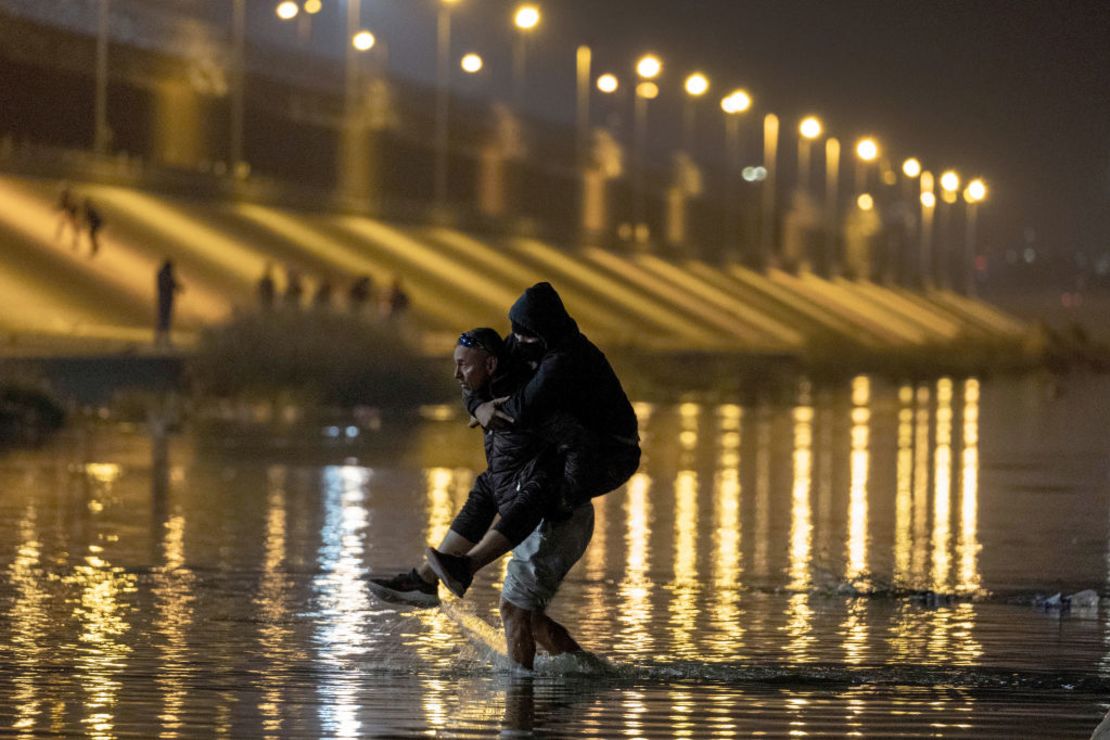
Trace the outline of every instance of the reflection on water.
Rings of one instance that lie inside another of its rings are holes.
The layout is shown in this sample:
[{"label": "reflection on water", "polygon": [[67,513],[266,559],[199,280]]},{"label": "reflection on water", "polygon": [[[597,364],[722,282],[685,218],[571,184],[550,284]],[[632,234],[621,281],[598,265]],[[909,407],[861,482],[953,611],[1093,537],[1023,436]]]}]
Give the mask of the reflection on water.
[{"label": "reflection on water", "polygon": [[135,577],[110,561],[109,549],[119,538],[104,521],[110,508],[121,503],[113,488],[121,473],[120,466],[113,463],[90,463],[84,467],[88,478],[86,536],[80,562],[74,566],[65,580],[77,592],[70,598],[73,618],[78,625],[75,636],[77,643],[70,646],[75,654],[74,668],[84,693],[82,723],[85,733],[94,738],[111,738],[115,736],[115,711],[122,685],[120,677],[133,646],[126,640],[131,609],[126,596],[135,591]]},{"label": "reflection on water", "polygon": [[[618,676],[587,679],[565,674],[566,664],[542,660],[535,680],[508,679],[490,669],[501,567],[480,573],[466,600],[449,608],[403,612],[375,602],[365,588],[366,575],[417,561],[424,546],[440,541],[479,471],[458,461],[481,440],[456,420],[430,415],[410,457],[376,453],[372,434],[358,450],[321,439],[295,463],[280,448],[236,459],[219,450],[220,438],[105,432],[14,457],[0,469],[0,635],[9,657],[0,666],[0,724],[21,737],[76,733],[95,737],[308,736],[529,733],[607,737],[734,737],[754,734],[887,734],[897,727],[941,735],[977,729],[1004,736],[1034,732],[1028,718],[1053,715],[1056,734],[1094,727],[1110,675],[1110,621],[1032,611],[1026,604],[1044,586],[1073,590],[1110,583],[1105,469],[1085,473],[1110,442],[1105,426],[1091,420],[1084,437],[1073,432],[1096,404],[1080,397],[1058,412],[1047,397],[962,377],[896,385],[861,376],[834,387],[800,381],[789,399],[758,394],[745,403],[638,404],[645,463],[624,488],[596,500],[595,539],[551,609],[586,645],[612,661]],[[1045,480],[1071,484],[1074,498],[1045,487]],[[1032,398],[1039,406],[1014,418],[1009,409]],[[1020,431],[1024,418],[1036,419],[1037,435]],[[1055,451],[1038,457],[1026,438]],[[466,639],[476,624],[482,641]]]},{"label": "reflection on water", "polygon": [[[810,606],[808,593],[811,583],[811,556],[812,532],[810,495],[811,487],[813,420],[813,408],[809,405],[802,405],[794,408],[794,432],[792,504],[790,530],[790,544],[789,587],[793,593],[789,596],[787,632],[790,636],[786,650],[791,659],[797,662],[805,662],[811,659],[808,650],[814,639],[811,633],[812,610]],[[803,402],[808,402],[808,389],[803,388]]]},{"label": "reflection on water", "polygon": [[936,390],[937,405],[936,414],[934,459],[934,495],[932,545],[932,589],[941,593],[947,591],[950,567],[951,491],[953,410],[952,405],[952,381],[946,377],[937,381]]},{"label": "reflection on water", "polygon": [[721,656],[721,660],[733,660],[743,653],[745,635],[741,608],[740,585],[743,581],[740,516],[741,484],[739,476],[742,410],[738,405],[726,404],[718,408],[720,446],[717,471],[714,477],[713,497],[714,503],[714,539],[716,546],[714,553],[712,583],[717,595],[711,618],[714,630],[713,651]]},{"label": "reflection on water", "polygon": [[849,527],[848,535],[846,581],[854,581],[867,571],[868,508],[867,489],[869,470],[870,379],[858,376],[852,383],[852,390],[850,474]]},{"label": "reflection on water", "polygon": [[619,644],[623,650],[639,657],[652,654],[654,630],[652,626],[652,597],[653,583],[649,573],[649,539],[651,535],[651,508],[648,496],[651,486],[651,479],[643,472],[634,475],[627,485],[625,510],[626,518],[626,560],[625,575],[620,588],[622,608],[619,618],[621,624]]},{"label": "reflection on water", "polygon": [[368,491],[369,471],[360,467],[344,465],[324,468],[321,488],[325,516],[317,562],[321,573],[315,580],[321,618],[317,636],[319,657],[324,671],[318,690],[320,697],[319,712],[322,731],[334,737],[359,737],[361,726],[357,711],[360,685],[346,670],[350,662],[359,660],[371,650],[372,638],[367,632],[366,618],[370,605],[370,596],[364,585],[362,557],[368,513],[365,502]]},{"label": "reflection on water", "polygon": [[8,579],[16,591],[9,613],[12,629],[10,640],[18,668],[13,680],[12,699],[17,712],[11,727],[22,737],[32,737],[43,704],[37,679],[41,674],[40,667],[44,649],[43,634],[47,626],[47,595],[41,582],[45,572],[41,565],[41,544],[38,539],[36,510],[33,504],[27,506],[19,523],[18,550],[9,568]]},{"label": "reflection on water", "polygon": [[980,589],[980,577],[978,571],[978,554],[979,546],[977,537],[978,519],[978,490],[979,468],[978,441],[979,409],[979,382],[975,378],[964,381],[963,436],[963,447],[961,457],[961,497],[960,510],[961,522],[958,546],[959,562],[959,581],[956,588],[963,593],[974,593]]}]

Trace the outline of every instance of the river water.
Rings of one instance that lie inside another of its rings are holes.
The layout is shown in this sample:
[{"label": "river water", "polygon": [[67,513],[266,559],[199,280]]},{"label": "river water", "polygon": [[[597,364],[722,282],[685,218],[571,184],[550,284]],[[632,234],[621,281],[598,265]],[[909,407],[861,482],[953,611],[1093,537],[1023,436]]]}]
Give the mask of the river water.
[{"label": "river water", "polygon": [[863,377],[828,387],[801,382],[793,392],[720,403],[637,404],[646,454],[640,471],[625,488],[596,500],[597,525],[592,545],[551,608],[598,660],[541,659],[532,677],[508,672],[496,629],[500,564],[480,574],[467,598],[428,611],[392,609],[376,601],[364,586],[369,575],[404,568],[444,532],[482,464],[479,437],[452,407],[424,408],[410,419],[332,426],[318,424],[198,425],[163,436],[143,425],[79,424],[44,448],[0,457],[0,725],[15,734],[161,737],[493,735],[497,733],[605,737],[728,737],[754,734],[1088,736],[1110,705],[1110,608],[1091,605],[1062,610],[1043,606],[1038,598],[1090,589],[1110,593],[1110,381],[942,379],[904,386]]}]

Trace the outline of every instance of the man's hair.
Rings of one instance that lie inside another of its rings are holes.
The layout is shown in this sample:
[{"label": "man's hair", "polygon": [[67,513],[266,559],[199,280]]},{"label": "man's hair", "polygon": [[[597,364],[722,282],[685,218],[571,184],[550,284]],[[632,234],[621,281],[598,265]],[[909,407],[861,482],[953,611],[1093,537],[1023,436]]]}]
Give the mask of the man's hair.
[{"label": "man's hair", "polygon": [[494,329],[487,327],[480,327],[463,332],[459,337],[457,344],[466,347],[480,349],[495,357],[500,358],[504,352],[504,343],[499,333]]}]

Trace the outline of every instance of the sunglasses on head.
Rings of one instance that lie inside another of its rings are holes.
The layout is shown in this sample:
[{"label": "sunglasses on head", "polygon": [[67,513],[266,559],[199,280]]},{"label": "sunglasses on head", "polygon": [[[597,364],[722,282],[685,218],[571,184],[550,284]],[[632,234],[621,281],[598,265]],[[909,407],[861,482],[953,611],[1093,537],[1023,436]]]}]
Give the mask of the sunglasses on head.
[{"label": "sunglasses on head", "polygon": [[477,337],[474,333],[468,331],[462,333],[458,339],[458,345],[468,348],[475,348],[480,349],[492,355],[496,355],[497,352],[484,343],[481,339]]}]

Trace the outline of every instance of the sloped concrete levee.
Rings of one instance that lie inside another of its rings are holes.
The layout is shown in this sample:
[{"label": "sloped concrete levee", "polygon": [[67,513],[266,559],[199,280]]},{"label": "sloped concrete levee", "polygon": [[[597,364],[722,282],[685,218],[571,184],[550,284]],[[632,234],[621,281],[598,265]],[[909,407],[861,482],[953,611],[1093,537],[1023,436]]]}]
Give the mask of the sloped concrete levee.
[{"label": "sloped concrete levee", "polygon": [[505,328],[507,308],[525,287],[539,280],[553,281],[586,332],[607,345],[645,351],[742,353],[765,356],[800,356],[818,346],[851,346],[881,352],[977,341],[1018,343],[1028,329],[1023,323],[984,303],[943,290],[916,292],[895,286],[771,270],[761,273],[742,266],[552,243],[531,237],[471,233],[443,225],[389,222],[360,214],[292,209],[218,196],[184,198],[118,185],[70,182],[72,191],[95,202],[107,220],[99,254],[91,258],[86,236],[75,241],[67,228],[59,235],[59,180],[0,175],[0,327],[11,343],[51,337],[140,345],[149,341],[155,302],[154,274],[162,260],[172,257],[185,288],[179,300],[176,326],[185,342],[201,328],[256,305],[256,283],[267,267],[274,269],[280,293],[287,270],[303,274],[308,296],[325,280],[335,288],[339,311],[346,287],[359,276],[368,275],[380,291],[399,278],[412,300],[409,326],[423,337],[427,351],[442,351],[460,330],[477,324]]}]

